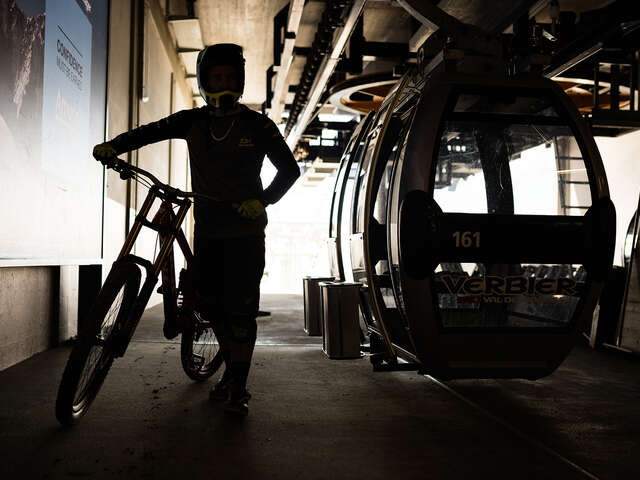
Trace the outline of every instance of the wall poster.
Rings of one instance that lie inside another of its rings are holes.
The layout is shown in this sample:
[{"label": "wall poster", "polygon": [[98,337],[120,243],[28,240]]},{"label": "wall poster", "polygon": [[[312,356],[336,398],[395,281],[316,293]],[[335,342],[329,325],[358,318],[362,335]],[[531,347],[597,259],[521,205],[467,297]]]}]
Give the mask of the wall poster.
[{"label": "wall poster", "polygon": [[92,145],[103,140],[105,126],[108,8],[108,0],[0,0],[0,148],[0,266],[4,259],[95,259],[101,257],[103,169],[91,158]]}]

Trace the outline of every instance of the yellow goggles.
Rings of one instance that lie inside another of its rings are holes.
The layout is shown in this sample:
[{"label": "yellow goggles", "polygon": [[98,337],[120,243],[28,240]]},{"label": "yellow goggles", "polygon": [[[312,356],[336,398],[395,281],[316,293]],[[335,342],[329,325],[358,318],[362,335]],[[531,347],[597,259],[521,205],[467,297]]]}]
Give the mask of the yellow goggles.
[{"label": "yellow goggles", "polygon": [[[212,93],[204,92],[206,97],[207,103],[212,106],[216,108],[221,108],[224,106],[228,107],[236,104],[242,93],[240,92],[228,90],[224,90],[224,91]],[[231,105],[224,105],[225,102],[229,102],[229,100],[225,100],[226,97],[231,97]]]}]

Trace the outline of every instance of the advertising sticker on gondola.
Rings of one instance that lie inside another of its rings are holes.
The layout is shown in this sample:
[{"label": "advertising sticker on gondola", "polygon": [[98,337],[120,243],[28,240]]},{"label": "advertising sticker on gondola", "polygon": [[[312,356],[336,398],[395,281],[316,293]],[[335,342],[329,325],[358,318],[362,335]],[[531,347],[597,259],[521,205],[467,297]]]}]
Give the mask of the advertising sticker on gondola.
[{"label": "advertising sticker on gondola", "polygon": [[518,275],[500,275],[490,274],[469,276],[460,272],[440,272],[437,276],[438,291],[441,299],[451,306],[467,304],[552,304],[579,297],[582,286],[576,279],[568,276],[560,276],[548,277],[524,274]]},{"label": "advertising sticker on gondola", "polygon": [[493,276],[489,275],[480,277],[465,277],[445,274],[440,277],[448,293],[456,295],[462,294],[475,295],[499,296],[510,295],[577,295],[576,280],[569,278],[545,278],[514,276]]}]

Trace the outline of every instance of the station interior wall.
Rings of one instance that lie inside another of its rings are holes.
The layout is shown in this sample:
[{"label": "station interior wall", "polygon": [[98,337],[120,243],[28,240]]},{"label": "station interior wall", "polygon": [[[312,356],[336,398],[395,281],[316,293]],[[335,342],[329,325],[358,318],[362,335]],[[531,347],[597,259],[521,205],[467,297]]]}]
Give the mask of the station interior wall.
[{"label": "station interior wall", "polygon": [[[69,339],[77,333],[78,313],[79,265],[32,265],[26,262],[25,266],[0,266],[0,371]],[[109,15],[109,49],[107,95],[107,120],[106,137],[109,139],[138,125],[159,119],[173,112],[192,106],[192,99],[177,86],[169,60],[147,6],[145,10],[145,47],[138,49],[144,53],[145,79],[149,100],[142,103],[138,86],[131,87],[131,75],[138,52],[132,41],[131,29],[135,3],[125,0],[111,0]],[[146,188],[132,183],[130,187],[114,171],[106,171],[102,244],[103,259],[102,276],[104,280],[124,241],[128,221],[132,224],[136,208],[144,199]],[[186,143],[182,141],[165,141],[132,154],[131,160],[154,174],[161,180],[185,190],[189,184]],[[149,259],[153,254],[156,237],[145,234],[139,240],[135,253]],[[149,305],[157,304],[161,297],[155,293]],[[176,257],[176,268],[183,267],[183,258]],[[188,235],[192,229],[192,220],[188,219],[186,229]],[[104,192],[98,190],[93,193],[101,200]],[[25,192],[34,186],[24,185]],[[31,228],[38,229],[38,224],[32,224]],[[137,108],[130,108],[133,101]]]},{"label": "station interior wall", "polygon": [[640,186],[640,170],[636,164],[640,150],[640,130],[617,137],[596,137],[596,142],[600,151],[608,181],[611,199],[616,209],[616,244],[614,256],[614,265],[623,266],[623,253],[624,242],[628,226],[639,204]]}]

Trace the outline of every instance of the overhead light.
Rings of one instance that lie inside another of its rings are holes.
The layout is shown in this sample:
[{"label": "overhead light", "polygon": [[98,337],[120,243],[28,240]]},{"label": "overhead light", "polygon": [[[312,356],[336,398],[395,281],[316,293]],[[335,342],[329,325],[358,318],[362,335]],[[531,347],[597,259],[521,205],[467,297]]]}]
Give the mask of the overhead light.
[{"label": "overhead light", "polygon": [[321,138],[326,139],[336,139],[338,136],[338,132],[337,130],[329,129],[322,129]]},{"label": "overhead light", "polygon": [[146,104],[149,100],[148,88],[146,84],[143,84],[142,89],[141,97],[141,101]]},{"label": "overhead light", "polygon": [[349,122],[354,119],[354,115],[350,114],[346,114],[324,113],[320,113],[318,116],[318,120],[321,122]]}]

